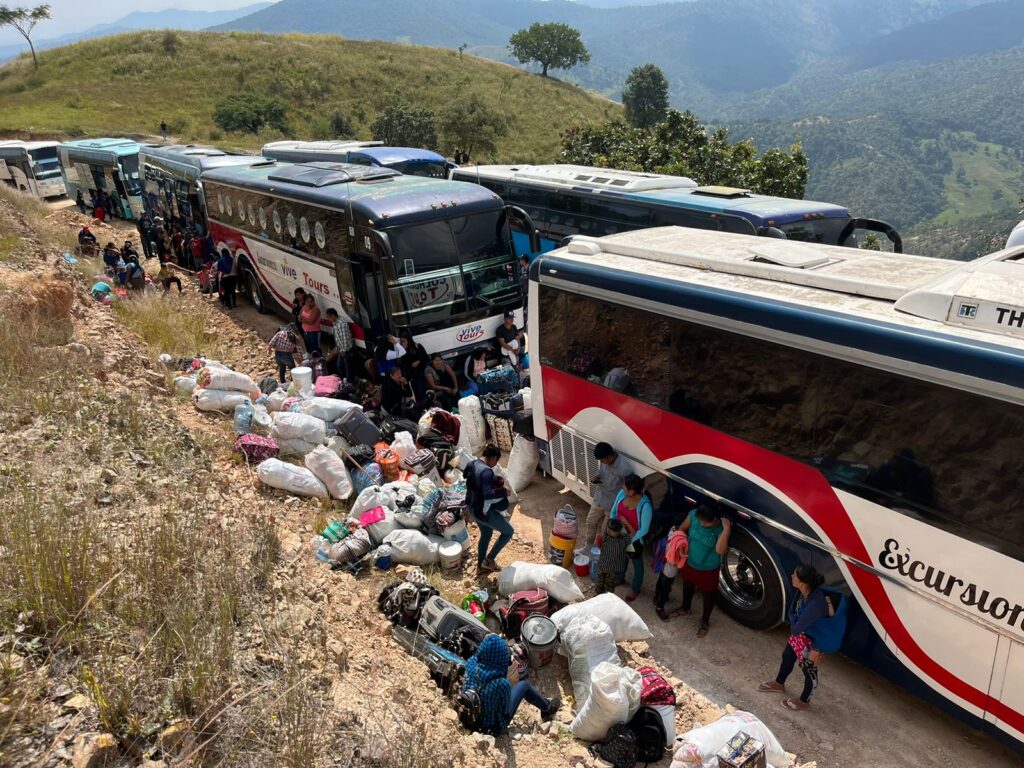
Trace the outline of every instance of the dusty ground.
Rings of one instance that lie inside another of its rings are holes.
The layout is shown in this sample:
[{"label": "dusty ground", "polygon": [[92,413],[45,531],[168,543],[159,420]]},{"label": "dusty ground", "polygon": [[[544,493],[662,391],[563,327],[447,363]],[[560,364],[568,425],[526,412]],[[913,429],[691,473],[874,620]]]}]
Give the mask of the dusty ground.
[{"label": "dusty ground", "polygon": [[[188,401],[153,391],[154,402],[178,425],[209,449],[210,482],[199,502],[218,529],[229,532],[269,518],[276,522],[283,553],[252,625],[240,627],[236,640],[239,672],[280,669],[294,656],[305,675],[302,684],[323,701],[323,728],[347,735],[310,764],[368,765],[372,762],[350,757],[353,743],[382,751],[380,734],[418,752],[423,764],[542,767],[593,763],[582,747],[564,733],[542,735],[535,711],[519,714],[509,737],[498,739],[494,747],[463,731],[423,668],[395,645],[375,607],[376,594],[393,576],[367,570],[357,577],[324,569],[313,557],[308,541],[325,517],[342,512],[266,489],[231,455],[228,417],[197,413]],[[789,713],[776,697],[754,693],[755,684],[773,674],[785,637],[780,633],[754,633],[717,614],[708,637],[698,642],[691,618],[660,623],[646,598],[636,605],[656,636],[648,643],[631,644],[621,650],[625,661],[634,666],[652,662],[672,678],[681,701],[676,720],[679,732],[714,718],[727,703],[757,713],[788,750],[821,766],[915,766],[956,765],[1017,766],[1021,762],[986,738],[945,717],[856,665],[835,657],[826,662],[814,711]],[[225,361],[257,378],[272,372],[272,359],[263,344],[280,321],[274,316],[260,316],[247,307],[228,313],[193,290],[167,298],[180,304],[181,311],[200,315],[232,349]],[[542,560],[551,515],[569,500],[582,512],[582,505],[551,480],[537,477],[512,519],[518,535],[499,560]],[[91,305],[78,314],[76,338],[98,348],[115,332],[125,349],[116,359],[124,366],[133,347],[151,360],[159,350],[145,350],[137,338],[118,330],[108,310]],[[544,694],[572,693],[562,660],[541,671],[538,684]],[[486,583],[469,570],[457,577],[437,581],[446,595],[455,598]],[[65,765],[75,731],[64,732],[60,751],[50,750],[47,765]],[[72,727],[81,730],[97,727],[87,707]],[[76,210],[56,213],[70,227],[79,220]],[[559,714],[563,723],[572,717],[569,705]],[[138,759],[124,756],[122,765],[138,765]]]}]

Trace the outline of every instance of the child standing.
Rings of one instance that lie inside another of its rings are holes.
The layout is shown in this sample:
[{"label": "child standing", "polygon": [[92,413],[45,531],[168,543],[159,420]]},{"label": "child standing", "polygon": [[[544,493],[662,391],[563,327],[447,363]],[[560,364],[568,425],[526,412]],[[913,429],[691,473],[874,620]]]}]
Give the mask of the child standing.
[{"label": "child standing", "polygon": [[628,559],[626,549],[632,537],[626,535],[625,529],[621,521],[617,519],[613,519],[608,522],[597,567],[596,589],[598,594],[613,591],[619,579],[621,573],[625,571]]},{"label": "child standing", "polygon": [[278,365],[280,384],[286,384],[286,374],[295,367],[295,354],[299,351],[297,334],[291,324],[283,327],[272,337],[267,347],[275,353],[275,360]]}]

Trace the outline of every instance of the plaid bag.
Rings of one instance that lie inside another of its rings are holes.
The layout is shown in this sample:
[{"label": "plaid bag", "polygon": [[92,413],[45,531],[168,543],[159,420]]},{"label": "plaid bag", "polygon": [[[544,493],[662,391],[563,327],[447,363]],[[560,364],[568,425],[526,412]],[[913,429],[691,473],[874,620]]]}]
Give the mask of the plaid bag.
[{"label": "plaid bag", "polygon": [[248,464],[256,465],[269,458],[277,458],[279,454],[278,446],[274,438],[251,434],[244,434],[237,438],[234,445],[234,451],[240,453]]},{"label": "plaid bag", "polygon": [[640,704],[647,706],[659,706],[664,705],[675,706],[676,702],[675,691],[665,678],[655,668],[649,667],[640,667],[638,671],[641,675],[641,687]]}]

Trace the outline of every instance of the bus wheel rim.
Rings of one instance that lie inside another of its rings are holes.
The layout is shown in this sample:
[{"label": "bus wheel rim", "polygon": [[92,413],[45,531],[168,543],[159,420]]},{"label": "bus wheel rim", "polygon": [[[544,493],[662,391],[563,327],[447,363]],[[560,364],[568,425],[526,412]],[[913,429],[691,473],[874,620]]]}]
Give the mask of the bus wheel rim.
[{"label": "bus wheel rim", "polygon": [[719,583],[721,592],[730,603],[743,610],[753,610],[758,608],[764,603],[764,576],[755,562],[742,552],[731,546],[723,560]]},{"label": "bus wheel rim", "polygon": [[252,301],[253,305],[259,307],[262,303],[258,281],[255,278],[252,273],[247,273],[247,280],[249,291],[250,300]]}]

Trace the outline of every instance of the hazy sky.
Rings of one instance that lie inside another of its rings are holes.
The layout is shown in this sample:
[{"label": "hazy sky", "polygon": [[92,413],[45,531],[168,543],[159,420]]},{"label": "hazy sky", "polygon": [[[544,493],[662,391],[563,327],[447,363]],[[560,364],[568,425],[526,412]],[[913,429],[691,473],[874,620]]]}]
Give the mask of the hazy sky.
[{"label": "hazy sky", "polygon": [[[134,11],[156,11],[174,8],[193,10],[219,10],[243,7],[259,0],[133,0],[129,2],[118,0],[49,0],[53,19],[39,23],[33,34],[33,39],[43,39],[77,31],[102,23],[109,23],[121,18]],[[0,45],[23,41],[18,33],[4,27],[0,32]],[[5,4],[11,6],[33,7],[40,4],[39,0],[5,0]]]}]

